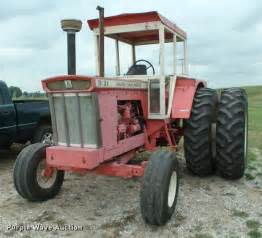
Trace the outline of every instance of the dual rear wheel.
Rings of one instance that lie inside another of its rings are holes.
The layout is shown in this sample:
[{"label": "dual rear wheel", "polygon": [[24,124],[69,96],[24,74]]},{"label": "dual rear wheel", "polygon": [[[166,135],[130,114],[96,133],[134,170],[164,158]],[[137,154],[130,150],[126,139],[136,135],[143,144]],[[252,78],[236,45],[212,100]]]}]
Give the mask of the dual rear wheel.
[{"label": "dual rear wheel", "polygon": [[247,150],[248,116],[247,97],[244,90],[239,88],[231,88],[222,90],[219,101],[215,90],[205,88],[201,88],[197,90],[194,100],[192,111],[190,118],[186,123],[184,138],[184,146],[187,168],[194,174],[201,176],[206,176],[212,174],[216,169],[222,177],[229,179],[237,179],[243,177],[246,162]]}]

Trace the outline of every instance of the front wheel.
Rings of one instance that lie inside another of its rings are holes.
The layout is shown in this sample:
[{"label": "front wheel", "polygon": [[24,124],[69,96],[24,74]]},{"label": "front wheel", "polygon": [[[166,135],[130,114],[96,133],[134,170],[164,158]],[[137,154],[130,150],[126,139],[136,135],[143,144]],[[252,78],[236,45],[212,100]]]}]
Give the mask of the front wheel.
[{"label": "front wheel", "polygon": [[153,225],[164,225],[171,217],[175,210],[178,195],[179,183],[178,163],[175,156],[175,152],[159,151],[151,155],[147,167],[145,171],[144,179],[140,195],[140,201],[142,216],[146,223]]},{"label": "front wheel", "polygon": [[41,143],[37,143],[28,146],[21,151],[16,160],[13,173],[14,184],[17,191],[22,197],[31,201],[43,201],[52,198],[58,194],[63,183],[64,177],[64,171],[59,171],[51,168],[47,169],[46,166],[46,147],[48,146]]}]

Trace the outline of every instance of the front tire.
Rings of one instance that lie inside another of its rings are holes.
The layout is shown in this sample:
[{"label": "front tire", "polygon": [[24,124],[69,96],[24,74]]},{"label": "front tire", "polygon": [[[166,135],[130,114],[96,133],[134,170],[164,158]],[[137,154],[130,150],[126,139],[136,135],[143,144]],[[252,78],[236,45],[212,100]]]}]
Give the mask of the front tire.
[{"label": "front tire", "polygon": [[176,205],[178,195],[179,183],[178,163],[175,156],[175,152],[160,151],[153,153],[150,157],[148,164],[146,168],[140,195],[140,200],[141,210],[142,216],[146,223],[153,225],[164,225],[171,217],[174,212]]},{"label": "front tire", "polygon": [[185,130],[184,135],[184,148],[187,168],[194,174],[203,177],[212,174],[214,171],[214,152],[212,144],[213,139],[212,138],[213,122],[215,121],[217,105],[218,100],[216,91],[212,89],[206,88],[201,88],[197,90],[194,98],[192,110],[190,117],[186,122]]},{"label": "front tire", "polygon": [[246,164],[247,150],[248,128],[248,105],[247,98],[246,94],[244,90],[240,88],[231,88],[222,90],[219,106],[217,121],[217,133],[216,137],[217,143],[217,153],[216,162],[218,171],[222,177],[229,179],[237,179],[241,178],[244,174]]},{"label": "front tire", "polygon": [[47,146],[41,143],[37,143],[28,146],[21,151],[16,160],[13,173],[14,184],[17,191],[22,197],[30,201],[43,201],[52,198],[58,194],[63,183],[64,177],[64,171],[53,170],[52,174],[48,177],[44,175],[45,168],[46,148]]}]

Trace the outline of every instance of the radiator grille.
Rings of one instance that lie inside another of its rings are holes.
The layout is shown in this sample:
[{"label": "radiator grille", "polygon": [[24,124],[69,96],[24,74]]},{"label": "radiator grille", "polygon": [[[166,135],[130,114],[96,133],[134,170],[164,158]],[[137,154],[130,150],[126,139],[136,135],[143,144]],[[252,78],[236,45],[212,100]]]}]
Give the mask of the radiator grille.
[{"label": "radiator grille", "polygon": [[100,146],[100,138],[99,119],[97,103],[97,97],[95,93],[54,93],[49,95],[52,121],[54,136],[55,143],[59,145],[81,147],[96,148]]}]

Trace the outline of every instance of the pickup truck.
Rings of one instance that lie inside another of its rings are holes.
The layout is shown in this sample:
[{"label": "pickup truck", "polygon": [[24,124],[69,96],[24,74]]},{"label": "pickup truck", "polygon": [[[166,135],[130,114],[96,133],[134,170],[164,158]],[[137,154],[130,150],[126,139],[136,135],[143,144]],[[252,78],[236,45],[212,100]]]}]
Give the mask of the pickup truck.
[{"label": "pickup truck", "polygon": [[47,143],[51,143],[52,139],[51,118],[49,110],[49,102],[46,100],[20,100],[12,101],[7,85],[2,81],[0,81],[0,148],[8,148],[13,142],[20,143],[24,143],[30,141],[33,143],[40,142]]}]

